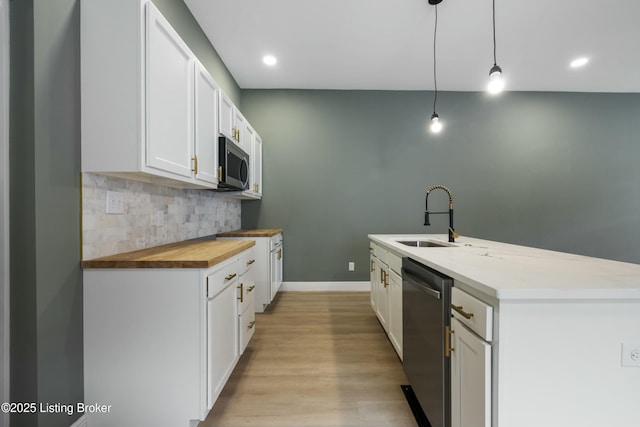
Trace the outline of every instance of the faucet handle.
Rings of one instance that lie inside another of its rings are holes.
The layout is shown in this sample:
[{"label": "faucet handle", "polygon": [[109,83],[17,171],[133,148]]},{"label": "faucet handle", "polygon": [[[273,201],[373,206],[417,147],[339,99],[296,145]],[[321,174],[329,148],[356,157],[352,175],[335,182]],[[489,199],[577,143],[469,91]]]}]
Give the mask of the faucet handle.
[{"label": "faucet handle", "polygon": [[455,238],[459,238],[460,236],[460,234],[456,232],[453,228],[449,227],[450,232],[451,232],[453,237]]}]

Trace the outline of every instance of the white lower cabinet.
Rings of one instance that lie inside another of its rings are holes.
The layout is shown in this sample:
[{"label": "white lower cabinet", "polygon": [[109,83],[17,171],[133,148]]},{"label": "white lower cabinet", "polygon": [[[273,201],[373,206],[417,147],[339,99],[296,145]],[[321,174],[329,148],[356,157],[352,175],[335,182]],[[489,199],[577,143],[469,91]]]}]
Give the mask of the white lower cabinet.
[{"label": "white lower cabinet", "polygon": [[[252,248],[207,269],[189,268],[123,268],[101,269],[86,268],[83,272],[84,326],[84,376],[85,402],[112,405],[108,413],[86,413],[90,427],[137,426],[172,427],[191,427],[204,419],[218,397],[252,335],[255,330],[255,323],[251,285],[253,269],[246,269],[246,263],[254,259]],[[242,282],[244,295],[241,302],[239,291]]]},{"label": "white lower cabinet", "polygon": [[454,350],[451,357],[451,391],[452,395],[451,408],[452,414],[451,421],[451,427],[491,427],[491,345],[480,338],[475,334],[471,332],[460,322],[454,318],[451,325],[453,331],[452,338],[452,346]]},{"label": "white lower cabinet", "polygon": [[283,254],[282,235],[271,237],[270,246],[270,284],[269,284],[271,295],[271,301],[274,299],[282,284],[283,280]]},{"label": "white lower cabinet", "polygon": [[389,303],[388,280],[388,267],[378,259],[376,262],[376,268],[379,270],[377,286],[377,297],[378,299],[376,307],[376,313],[379,320],[384,329],[388,332],[389,328]]},{"label": "white lower cabinet", "polygon": [[253,248],[244,256],[239,261],[240,276],[239,281],[237,303],[239,338],[239,353],[242,354],[246,348],[251,338],[255,332],[255,299],[256,289],[254,264],[255,266],[256,260]]},{"label": "white lower cabinet", "polygon": [[373,310],[377,313],[377,287],[379,271],[376,265],[376,259],[371,253],[370,258],[370,303]]},{"label": "white lower cabinet", "polygon": [[251,240],[255,241],[254,251],[255,257],[255,261],[252,266],[255,287],[253,291],[254,295],[255,305],[254,312],[262,313],[275,297],[282,284],[283,278],[283,232],[277,232],[273,235],[261,233],[259,229],[256,233],[250,232],[246,233],[241,230],[237,231],[227,232],[218,234],[218,240]]},{"label": "white lower cabinet", "polygon": [[491,427],[492,419],[491,415],[492,393],[492,347],[489,341],[492,337],[492,320],[493,312],[492,307],[461,290],[453,288],[452,293],[451,348],[451,427]]},{"label": "white lower cabinet", "polygon": [[238,281],[238,263],[237,259],[233,259],[207,276],[207,357],[208,384],[207,391],[207,407],[212,406],[222,390],[236,363],[239,356],[239,343],[238,325],[236,321],[237,315],[237,306],[236,302]]},{"label": "white lower cabinet", "polygon": [[371,294],[370,299],[372,308],[401,360],[403,356],[402,338],[403,334],[402,321],[402,285],[401,270],[402,260],[400,256],[371,242],[370,247],[370,264]]},{"label": "white lower cabinet", "polygon": [[397,353],[401,360],[403,359],[403,346],[402,342],[403,336],[403,324],[402,301],[402,279],[400,275],[394,271],[390,269],[388,275],[389,315],[389,321],[388,336]]}]

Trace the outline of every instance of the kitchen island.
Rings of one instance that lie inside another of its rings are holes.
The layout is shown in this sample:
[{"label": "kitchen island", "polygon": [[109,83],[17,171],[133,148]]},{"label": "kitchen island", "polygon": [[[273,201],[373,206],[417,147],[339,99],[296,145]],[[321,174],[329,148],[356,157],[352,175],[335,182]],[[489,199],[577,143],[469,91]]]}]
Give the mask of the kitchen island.
[{"label": "kitchen island", "polygon": [[[474,373],[476,385],[482,383],[478,393],[460,398],[466,385],[456,373],[466,375],[465,368],[455,367],[456,350],[472,357],[477,355],[468,349],[454,349],[452,359],[452,389],[453,426],[477,412],[482,408],[487,412],[475,426],[509,427],[548,426],[597,426],[628,427],[640,425],[636,406],[640,399],[640,365],[630,351],[640,346],[640,265],[526,247],[466,237],[457,238],[455,243],[447,243],[447,235],[369,235],[372,245],[384,248],[392,257],[408,257],[453,279],[454,289],[492,308],[488,337],[482,342],[489,347],[486,379]],[[399,242],[412,242],[431,241],[443,245],[430,247],[409,246]],[[465,405],[476,409],[465,412]],[[453,331],[452,342],[459,338]]]}]

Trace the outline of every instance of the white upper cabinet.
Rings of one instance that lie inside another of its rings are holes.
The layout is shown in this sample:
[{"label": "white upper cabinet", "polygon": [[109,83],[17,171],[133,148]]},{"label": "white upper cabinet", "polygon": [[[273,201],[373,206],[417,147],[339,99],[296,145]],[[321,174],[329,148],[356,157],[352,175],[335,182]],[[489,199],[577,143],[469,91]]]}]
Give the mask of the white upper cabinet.
[{"label": "white upper cabinet", "polygon": [[262,195],[262,140],[260,136],[256,132],[253,139],[251,154],[251,180],[252,184],[251,189],[256,196],[260,198]]},{"label": "white upper cabinet", "polygon": [[246,136],[247,126],[251,127],[250,126],[247,121],[236,106],[233,110],[233,116],[234,126],[236,134],[234,139],[239,146],[244,150],[247,151],[247,142],[248,134]]},{"label": "white upper cabinet", "polygon": [[148,0],[81,0],[81,105],[82,171],[100,173],[181,188],[216,189],[218,182],[218,138],[221,134],[231,139],[250,155],[250,187],[248,191],[225,193],[224,196],[255,199],[261,196],[262,155],[261,142],[250,124],[152,2]]},{"label": "white upper cabinet", "polygon": [[81,0],[81,41],[82,171],[101,173],[186,188],[217,188],[217,154],[218,86],[197,61],[196,57],[154,5],[146,0]]},{"label": "white upper cabinet", "polygon": [[218,98],[220,91],[219,87],[204,67],[196,59],[195,64],[195,152],[194,165],[195,179],[213,184],[218,184],[217,170],[218,164],[218,140]]},{"label": "white upper cabinet", "polygon": [[236,137],[236,131],[234,123],[234,114],[235,106],[229,97],[225,93],[221,91],[219,98],[219,119],[220,133],[225,136],[232,139],[237,142]]},{"label": "white upper cabinet", "polygon": [[[254,144],[255,131],[248,121],[242,116],[242,126],[240,132],[240,145],[243,150],[250,154],[252,160],[253,159],[252,152],[253,142]],[[253,180],[249,181],[252,182]]]},{"label": "white upper cabinet", "polygon": [[239,146],[244,150],[248,151],[245,144],[246,138],[244,135],[245,131],[245,127],[248,123],[240,111],[225,93],[221,92],[219,104],[220,104],[219,120],[220,126],[220,133],[234,141]]},{"label": "white upper cabinet", "polygon": [[147,65],[146,70],[147,120],[146,165],[190,178],[192,176],[194,144],[193,140],[194,122],[194,57],[187,46],[155,7],[150,2],[147,7],[146,46]]}]

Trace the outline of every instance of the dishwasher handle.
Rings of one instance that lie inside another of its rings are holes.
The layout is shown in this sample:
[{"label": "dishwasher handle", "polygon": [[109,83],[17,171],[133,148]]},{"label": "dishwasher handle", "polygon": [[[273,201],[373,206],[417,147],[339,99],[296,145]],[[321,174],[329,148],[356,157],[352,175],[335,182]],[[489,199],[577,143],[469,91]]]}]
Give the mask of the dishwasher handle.
[{"label": "dishwasher handle", "polygon": [[418,289],[424,292],[430,296],[439,300],[441,297],[441,292],[437,290],[432,288],[420,278],[403,269],[403,280],[407,280],[409,284]]}]

